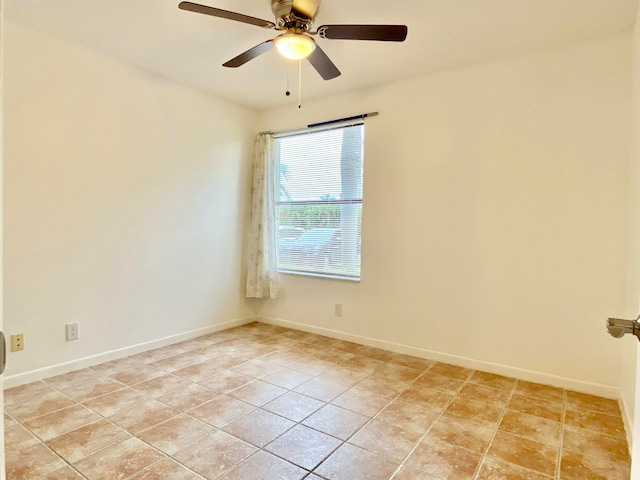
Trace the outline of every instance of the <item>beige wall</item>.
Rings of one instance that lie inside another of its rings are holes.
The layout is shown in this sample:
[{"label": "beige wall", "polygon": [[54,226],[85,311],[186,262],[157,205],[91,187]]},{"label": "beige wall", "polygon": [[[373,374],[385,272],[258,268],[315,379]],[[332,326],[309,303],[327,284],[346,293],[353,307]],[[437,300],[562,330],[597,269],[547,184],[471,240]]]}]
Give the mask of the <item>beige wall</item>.
[{"label": "beige wall", "polygon": [[[242,240],[247,218],[248,166],[255,113],[168,82],[87,50],[7,21],[5,38],[4,253],[4,316],[6,333],[25,333],[25,351],[9,354],[8,376],[250,316],[253,312],[244,304],[241,278]],[[64,324],[80,321],[80,340],[66,343]]]},{"label": "beige wall", "polygon": [[[631,35],[621,35],[597,41],[546,50],[456,71],[421,77],[305,103],[301,112],[288,108],[263,113],[259,129],[278,129],[376,110],[381,115],[366,122],[362,258],[362,279],[360,283],[287,275],[281,275],[282,299],[259,304],[261,315],[352,336],[417,347],[441,359],[615,396],[620,381],[621,349],[604,331],[604,318],[620,311],[624,302],[631,47]],[[333,316],[334,303],[343,303],[343,318]]]}]

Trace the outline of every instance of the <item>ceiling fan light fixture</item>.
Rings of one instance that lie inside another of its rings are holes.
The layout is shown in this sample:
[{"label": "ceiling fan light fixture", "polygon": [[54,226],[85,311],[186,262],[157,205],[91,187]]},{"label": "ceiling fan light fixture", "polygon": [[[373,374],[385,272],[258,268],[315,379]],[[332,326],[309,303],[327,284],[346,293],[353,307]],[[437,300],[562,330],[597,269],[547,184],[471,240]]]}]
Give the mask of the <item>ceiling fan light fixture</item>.
[{"label": "ceiling fan light fixture", "polygon": [[315,41],[310,37],[304,34],[286,33],[279,36],[274,40],[276,48],[281,55],[290,60],[300,60],[306,58],[315,50],[316,46]]}]

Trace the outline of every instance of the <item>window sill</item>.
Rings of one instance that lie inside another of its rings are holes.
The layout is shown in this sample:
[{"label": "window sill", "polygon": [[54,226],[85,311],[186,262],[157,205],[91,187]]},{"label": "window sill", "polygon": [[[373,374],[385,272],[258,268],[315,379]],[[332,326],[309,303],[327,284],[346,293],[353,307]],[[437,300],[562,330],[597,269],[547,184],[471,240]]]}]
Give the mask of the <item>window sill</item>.
[{"label": "window sill", "polygon": [[360,283],[360,277],[351,277],[332,274],[319,273],[311,272],[307,272],[288,270],[278,270],[278,274],[283,274],[299,276],[314,277],[329,279],[334,280],[339,280]]}]

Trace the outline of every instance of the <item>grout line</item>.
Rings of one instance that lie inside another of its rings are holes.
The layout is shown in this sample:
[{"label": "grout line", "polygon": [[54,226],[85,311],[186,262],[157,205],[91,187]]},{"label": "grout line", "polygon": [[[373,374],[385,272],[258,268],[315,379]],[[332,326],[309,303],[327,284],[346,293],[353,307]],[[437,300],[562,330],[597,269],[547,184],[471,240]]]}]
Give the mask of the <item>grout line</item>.
[{"label": "grout line", "polygon": [[484,451],[481,456],[480,460],[472,477],[474,479],[478,478],[478,476],[485,461],[488,456],[488,453],[496,437],[505,414],[507,410],[507,407],[513,396],[515,392],[517,385],[517,381],[512,387],[507,400],[505,402],[498,420],[492,435]]},{"label": "grout line", "polygon": [[563,443],[564,437],[565,423],[565,419],[567,407],[567,391],[563,389],[562,413],[561,414],[561,430],[558,450],[556,460],[556,464],[555,479],[559,480],[561,475],[561,468],[562,454],[564,446]]}]

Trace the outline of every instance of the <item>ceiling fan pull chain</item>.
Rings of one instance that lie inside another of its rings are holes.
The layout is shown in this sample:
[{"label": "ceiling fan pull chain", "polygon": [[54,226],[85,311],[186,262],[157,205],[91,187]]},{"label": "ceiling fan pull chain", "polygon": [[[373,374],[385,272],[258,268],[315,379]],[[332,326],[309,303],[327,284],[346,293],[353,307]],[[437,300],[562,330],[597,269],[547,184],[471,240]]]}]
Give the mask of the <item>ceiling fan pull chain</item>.
[{"label": "ceiling fan pull chain", "polygon": [[290,88],[290,66],[291,65],[287,64],[286,71],[287,72],[286,77],[286,83],[287,85],[285,94],[286,96],[290,96],[291,95]]},{"label": "ceiling fan pull chain", "polygon": [[302,60],[299,60],[298,77],[298,100],[299,100],[298,104],[298,108],[301,109],[302,88]]}]

